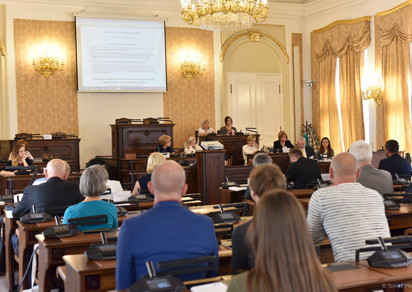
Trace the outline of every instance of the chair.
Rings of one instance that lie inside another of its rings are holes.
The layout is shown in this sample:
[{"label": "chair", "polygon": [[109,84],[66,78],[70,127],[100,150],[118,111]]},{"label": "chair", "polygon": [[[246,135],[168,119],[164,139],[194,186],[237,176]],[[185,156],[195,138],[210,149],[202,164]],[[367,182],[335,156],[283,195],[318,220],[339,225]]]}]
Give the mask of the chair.
[{"label": "chair", "polygon": [[[81,217],[68,219],[68,223],[74,225],[78,227],[80,226],[95,225],[108,223],[108,216],[104,214],[105,215],[100,215]],[[111,229],[104,228],[100,229],[83,231],[84,232],[99,232],[109,230]]]},{"label": "chair", "polygon": [[42,207],[38,207],[37,210],[39,212],[45,212],[53,216],[63,216],[67,208],[71,206],[69,205],[66,205],[62,206],[54,206]]},{"label": "chair", "polygon": [[217,271],[217,260],[216,256],[204,256],[202,257],[190,258],[186,259],[176,260],[164,262],[159,262],[155,265],[159,271],[156,275],[175,275],[188,274],[212,271]]}]

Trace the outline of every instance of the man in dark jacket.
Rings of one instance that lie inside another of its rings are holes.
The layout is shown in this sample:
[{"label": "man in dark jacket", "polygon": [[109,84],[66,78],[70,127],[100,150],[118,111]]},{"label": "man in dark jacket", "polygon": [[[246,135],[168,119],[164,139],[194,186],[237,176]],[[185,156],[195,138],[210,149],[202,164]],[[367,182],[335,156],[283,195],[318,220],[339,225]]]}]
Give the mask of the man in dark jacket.
[{"label": "man in dark jacket", "polygon": [[385,170],[391,173],[393,180],[396,179],[395,173],[400,177],[410,180],[411,178],[411,166],[409,162],[405,159],[399,155],[399,143],[395,140],[388,140],[385,144],[385,151],[387,158],[380,161],[378,168]]},{"label": "man in dark jacket", "polygon": [[318,179],[321,180],[321,174],[319,165],[316,161],[303,157],[301,149],[293,148],[289,153],[290,161],[292,162],[289,166],[285,174],[288,183],[290,182],[294,182],[294,189],[302,189],[306,188],[307,184]]},{"label": "man in dark jacket", "polygon": [[78,184],[67,181],[70,171],[68,164],[64,161],[59,159],[53,159],[46,165],[45,174],[47,181],[44,183],[39,185],[26,187],[22,199],[18,204],[13,212],[14,219],[19,220],[24,215],[30,212],[33,204],[38,208],[47,207],[53,207],[71,205],[81,202],[84,198],[80,193]]}]

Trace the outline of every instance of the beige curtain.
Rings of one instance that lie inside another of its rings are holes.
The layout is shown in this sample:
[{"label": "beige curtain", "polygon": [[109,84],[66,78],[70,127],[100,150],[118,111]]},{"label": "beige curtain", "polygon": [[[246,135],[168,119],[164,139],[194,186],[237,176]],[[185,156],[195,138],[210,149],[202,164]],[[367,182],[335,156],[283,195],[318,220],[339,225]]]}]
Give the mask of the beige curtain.
[{"label": "beige curtain", "polygon": [[363,112],[361,92],[361,69],[363,66],[363,52],[358,52],[354,50],[348,50],[340,59],[340,88],[341,104],[342,126],[344,144],[346,149],[349,148],[350,144],[360,139],[364,140],[364,132]]},{"label": "beige curtain", "polygon": [[[330,137],[332,146],[337,154],[342,151],[341,138],[342,136],[346,148],[353,142],[360,139],[364,139],[364,135],[363,112],[361,94],[361,73],[363,69],[363,51],[370,45],[370,17],[364,17],[359,19],[340,21],[335,22],[322,29],[317,30],[311,33],[312,66],[312,78],[319,81],[319,86],[312,91],[313,113],[313,123],[316,129],[320,130],[318,134],[319,137],[327,136]],[[340,133],[338,118],[338,111],[336,102],[335,85],[331,80],[335,81],[336,63],[336,58],[340,58],[340,85],[342,124],[342,133]],[[329,110],[326,112],[323,111],[324,104],[328,104]],[[330,60],[333,56],[335,63]],[[329,59],[325,64],[322,63]]]},{"label": "beige curtain", "polygon": [[383,140],[394,139],[400,143],[400,149],[412,152],[412,124],[410,114],[408,86],[408,82],[411,82],[411,65],[410,44],[412,41],[412,4],[410,0],[391,12],[379,14],[376,18],[377,32],[377,37],[380,47],[376,48],[380,49],[382,74],[384,87],[382,108],[383,126]]},{"label": "beige curtain", "polygon": [[340,140],[340,134],[338,110],[336,100],[335,75],[336,69],[336,57],[329,53],[326,53],[324,60],[319,63],[319,89],[321,98],[320,99],[320,112],[321,116],[320,129],[321,134],[320,139],[325,136],[330,138],[332,148],[338,153],[342,151]]},{"label": "beige curtain", "polygon": [[3,43],[0,39],[0,139],[9,139],[9,121],[8,108],[7,87],[5,56],[5,48]]}]

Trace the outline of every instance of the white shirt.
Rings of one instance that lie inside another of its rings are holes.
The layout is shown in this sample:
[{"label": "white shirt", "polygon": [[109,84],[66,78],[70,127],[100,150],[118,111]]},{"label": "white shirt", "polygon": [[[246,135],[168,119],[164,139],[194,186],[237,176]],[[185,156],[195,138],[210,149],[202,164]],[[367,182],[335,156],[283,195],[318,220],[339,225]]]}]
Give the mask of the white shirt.
[{"label": "white shirt", "polygon": [[253,154],[257,151],[259,150],[256,146],[251,147],[247,144],[242,147],[242,153],[245,164],[246,166],[247,164],[247,155],[249,154]]},{"label": "white shirt", "polygon": [[[312,194],[309,204],[307,219],[308,227],[315,244],[319,243],[327,236],[331,243],[333,251],[335,262],[350,261],[354,261],[356,249],[367,247],[365,243],[365,239],[376,239],[379,237],[390,237],[390,233],[382,198],[378,192],[367,188],[358,183],[343,183],[338,185],[320,189]],[[364,253],[360,255],[362,259],[368,257],[372,253]]]},{"label": "white shirt", "polygon": [[202,128],[199,128],[198,130],[198,134],[209,134],[214,132],[214,128],[213,130],[210,126],[207,131]]},{"label": "white shirt", "polygon": [[200,146],[196,144],[194,149],[190,144],[190,146],[186,146],[184,149],[184,153],[185,155],[190,154],[192,154],[196,152],[197,151],[201,151],[203,150]]}]

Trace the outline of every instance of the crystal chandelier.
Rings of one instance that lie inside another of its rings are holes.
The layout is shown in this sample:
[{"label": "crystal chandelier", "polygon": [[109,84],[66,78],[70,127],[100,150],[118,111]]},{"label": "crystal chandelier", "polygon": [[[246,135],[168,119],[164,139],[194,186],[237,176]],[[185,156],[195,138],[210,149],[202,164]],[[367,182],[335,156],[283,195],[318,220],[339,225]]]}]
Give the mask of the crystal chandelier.
[{"label": "crystal chandelier", "polygon": [[189,24],[194,25],[206,30],[224,30],[222,29],[233,30],[246,29],[251,27],[255,20],[256,23],[265,21],[268,14],[268,7],[267,0],[198,0],[197,4],[191,4],[191,0],[181,0],[183,20]]}]

